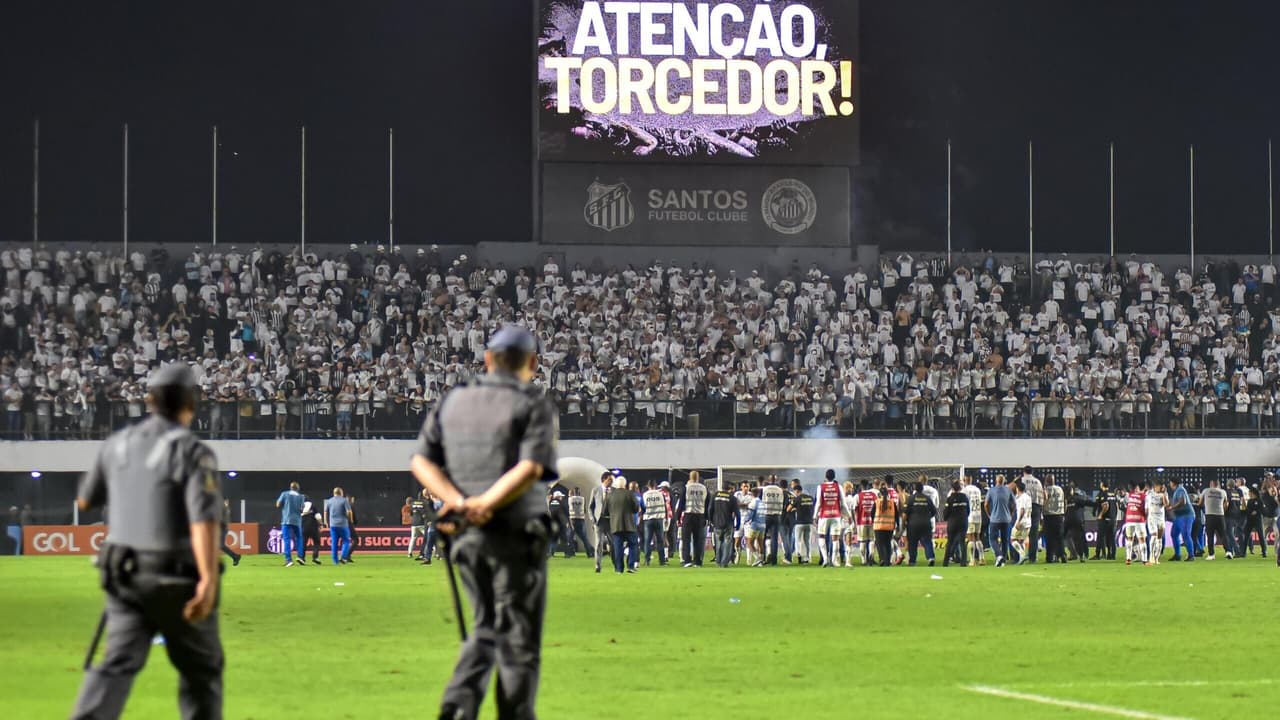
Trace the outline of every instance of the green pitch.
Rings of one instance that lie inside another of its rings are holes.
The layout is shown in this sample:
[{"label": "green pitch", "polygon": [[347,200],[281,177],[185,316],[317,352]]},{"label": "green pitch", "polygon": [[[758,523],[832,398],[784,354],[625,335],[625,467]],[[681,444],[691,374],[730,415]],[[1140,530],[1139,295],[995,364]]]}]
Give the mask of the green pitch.
[{"label": "green pitch", "polygon": [[[1108,717],[1185,718],[1244,718],[1269,716],[1280,702],[1280,683],[1273,671],[1280,635],[1274,615],[1280,575],[1273,558],[1125,567],[1122,562],[1002,568],[708,568],[653,567],[633,576],[594,575],[590,561],[580,555],[576,560],[553,559],[539,714],[545,718],[753,718],[770,711],[811,719],[853,716],[876,718]],[[431,718],[457,648],[443,565],[422,567],[401,557],[358,557],[358,565],[282,568],[275,557],[258,556],[228,570],[223,587],[222,628],[227,657],[226,718]],[[101,603],[88,558],[2,558],[0,564],[0,696],[4,717],[19,720],[66,717],[81,677],[81,664]],[[154,647],[150,663],[139,678],[125,717],[146,719],[176,717],[175,678],[161,647]]]}]

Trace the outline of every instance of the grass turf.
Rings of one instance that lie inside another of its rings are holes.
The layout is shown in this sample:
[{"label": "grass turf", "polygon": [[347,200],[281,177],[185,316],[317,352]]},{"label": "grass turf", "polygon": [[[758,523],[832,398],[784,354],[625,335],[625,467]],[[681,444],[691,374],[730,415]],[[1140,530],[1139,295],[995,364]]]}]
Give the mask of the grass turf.
[{"label": "grass turf", "polygon": [[[633,576],[594,575],[590,561],[580,554],[576,560],[553,559],[539,711],[543,718],[740,718],[787,711],[810,719],[850,713],[875,718],[1105,717],[1099,713],[973,693],[964,687],[981,684],[1057,699],[1124,707],[1157,717],[1228,718],[1262,717],[1280,702],[1280,687],[1267,662],[1280,640],[1273,612],[1280,574],[1272,558],[1125,567],[1122,562],[1001,568],[708,568],[653,567]],[[275,556],[256,556],[226,571],[221,631],[227,655],[226,718],[431,718],[456,653],[457,637],[442,564],[424,567],[398,556],[364,556],[355,565],[283,568]],[[65,718],[82,676],[80,665],[102,602],[88,558],[0,558],[0,702],[6,719]],[[126,718],[176,717],[175,675],[158,646],[126,709]]]}]

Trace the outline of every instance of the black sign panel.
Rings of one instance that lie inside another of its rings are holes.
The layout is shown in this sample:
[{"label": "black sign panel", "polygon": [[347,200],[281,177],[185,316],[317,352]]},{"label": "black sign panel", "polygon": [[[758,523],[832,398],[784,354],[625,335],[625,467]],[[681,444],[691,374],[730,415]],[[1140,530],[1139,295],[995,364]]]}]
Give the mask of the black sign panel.
[{"label": "black sign panel", "polygon": [[544,243],[722,246],[849,246],[850,202],[848,169],[841,167],[713,166],[561,164],[546,164],[543,168],[542,239]]}]

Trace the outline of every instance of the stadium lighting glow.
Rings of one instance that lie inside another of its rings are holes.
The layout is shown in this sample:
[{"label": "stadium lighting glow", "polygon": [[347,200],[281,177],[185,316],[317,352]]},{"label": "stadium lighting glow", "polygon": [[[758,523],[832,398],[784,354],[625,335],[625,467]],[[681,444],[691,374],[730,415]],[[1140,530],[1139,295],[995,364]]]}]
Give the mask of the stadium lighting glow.
[{"label": "stadium lighting glow", "polygon": [[1166,469],[1162,466],[1156,468],[1156,472],[1159,473],[1164,473]]},{"label": "stadium lighting glow", "polygon": [[42,477],[42,473],[37,470],[32,470],[30,476],[34,479],[39,479]]},{"label": "stadium lighting glow", "polygon": [[238,473],[235,471],[229,471],[228,470],[227,475],[229,478],[233,478],[237,477]]},{"label": "stadium lighting glow", "polygon": [[984,467],[980,469],[980,474],[984,474],[984,475],[988,473],[988,469]]}]

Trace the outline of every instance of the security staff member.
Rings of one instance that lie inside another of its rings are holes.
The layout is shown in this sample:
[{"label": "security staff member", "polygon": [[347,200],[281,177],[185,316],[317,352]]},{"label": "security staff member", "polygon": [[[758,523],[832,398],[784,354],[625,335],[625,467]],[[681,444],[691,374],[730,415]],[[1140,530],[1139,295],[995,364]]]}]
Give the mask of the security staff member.
[{"label": "security staff member", "polygon": [[700,472],[692,471],[684,488],[683,501],[683,514],[681,520],[681,550],[683,567],[702,566],[705,554],[706,526],[705,514],[707,497],[707,487],[700,482]]},{"label": "security staff member", "polygon": [[1119,500],[1116,494],[1109,489],[1105,483],[1100,483],[1100,490],[1095,500],[1098,538],[1093,559],[1103,559],[1114,560],[1116,555],[1115,528],[1115,522],[1119,507]]},{"label": "security staff member", "polygon": [[785,501],[785,494],[782,488],[778,486],[777,476],[771,475],[767,484],[763,488],[761,494],[765,524],[765,540],[768,544],[768,552],[765,564],[772,565],[778,565],[778,554],[781,532],[781,519]]},{"label": "security staff member", "polygon": [[241,555],[232,550],[226,542],[226,537],[228,529],[232,519],[230,503],[229,499],[223,498],[222,521],[221,531],[222,537],[221,552],[232,558],[233,566],[238,566],[241,559]]},{"label": "security staff member", "polygon": [[812,554],[812,528],[815,506],[815,500],[813,496],[805,492],[798,484],[793,487],[793,494],[790,504],[794,509],[795,515],[795,549],[798,563],[807,564]]},{"label": "security staff member", "polygon": [[965,561],[963,554],[964,541],[968,526],[968,517],[970,508],[968,496],[963,492],[961,483],[957,481],[952,484],[951,491],[945,501],[943,515],[947,530],[947,544],[944,558],[943,567],[948,566],[953,561],[963,565]]},{"label": "security staff member", "polygon": [[195,414],[198,386],[194,374],[184,363],[162,366],[151,379],[147,399],[152,415],[145,421],[115,433],[103,443],[94,465],[81,480],[77,502],[82,511],[106,506],[107,537],[98,559],[105,596],[106,647],[101,664],[87,669],[71,718],[100,720],[120,717],[136,674],[144,665],[156,632],[164,636],[170,660],[181,675],[179,702],[181,718],[222,718],[222,678],[224,663],[216,612],[219,584],[218,552],[222,503],[215,457],[188,429]]},{"label": "security staff member", "polygon": [[497,704],[499,719],[534,719],[546,594],[546,554],[552,533],[543,494],[534,484],[557,479],[556,462],[557,412],[552,400],[530,383],[538,367],[535,337],[524,329],[507,325],[491,337],[485,355],[486,374],[450,392],[426,418],[411,469],[420,483],[443,501],[438,531],[455,533],[460,528],[443,518],[464,514],[468,525],[452,539],[450,551],[473,610],[473,628],[462,648],[455,670],[444,692],[439,718],[446,720],[475,720],[495,662],[499,676]]},{"label": "security staff member", "polygon": [[787,562],[791,562],[795,549],[795,541],[796,513],[793,502],[799,483],[798,479],[792,479],[792,488],[787,488],[785,481],[778,483],[784,492],[784,503],[780,526],[781,541]]},{"label": "security staff member", "polygon": [[1063,545],[1064,514],[1066,509],[1065,496],[1062,488],[1057,485],[1055,476],[1050,474],[1045,477],[1043,492],[1044,500],[1042,533],[1045,541],[1047,561],[1051,563],[1057,562],[1066,563],[1066,555]]},{"label": "security staff member", "polygon": [[416,498],[412,499],[409,504],[409,522],[411,529],[411,537],[406,556],[414,560],[414,550],[420,537],[424,544],[423,550],[419,551],[418,558],[422,558],[426,549],[426,513],[428,505],[428,491],[423,489]]},{"label": "security staff member", "polygon": [[907,500],[906,515],[906,528],[908,548],[909,565],[916,565],[918,545],[923,545],[930,566],[935,565],[935,558],[932,537],[933,522],[937,514],[937,509],[931,498],[924,491],[924,483],[918,482],[914,484],[913,491]]},{"label": "security staff member", "polygon": [[612,543],[611,537],[609,509],[606,501],[612,487],[613,479],[612,473],[605,471],[601,476],[599,485],[592,489],[588,510],[595,526],[595,549],[594,556],[596,573],[601,572],[601,562],[606,550]]},{"label": "security staff member", "polygon": [[1086,510],[1092,506],[1092,501],[1072,482],[1068,487],[1068,492],[1066,500],[1067,509],[1064,521],[1064,530],[1066,541],[1066,548],[1069,553],[1069,560],[1078,560],[1083,563],[1088,555],[1088,550],[1084,527]]}]

